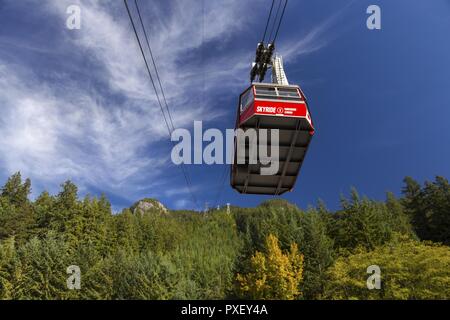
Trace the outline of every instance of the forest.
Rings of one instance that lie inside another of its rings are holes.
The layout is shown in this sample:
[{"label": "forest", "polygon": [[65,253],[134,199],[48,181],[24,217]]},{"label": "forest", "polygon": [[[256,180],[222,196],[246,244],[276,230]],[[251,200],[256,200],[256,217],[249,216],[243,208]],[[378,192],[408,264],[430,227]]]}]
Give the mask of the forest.
[{"label": "forest", "polygon": [[[226,207],[204,212],[166,210],[156,199],[144,199],[119,213],[114,213],[106,196],[79,198],[77,186],[69,181],[62,184],[58,194],[43,193],[31,200],[31,181],[16,173],[7,180],[0,191],[0,299],[284,299],[450,299],[450,184],[443,176],[421,184],[409,177],[405,178],[400,198],[388,192],[384,201],[376,201],[360,195],[354,188],[347,197],[341,196],[340,209],[331,212],[322,201],[304,210],[282,199],[269,200],[254,208]],[[67,288],[68,266],[79,266],[81,278],[79,289]],[[368,289],[368,266],[379,266],[380,287]]]}]

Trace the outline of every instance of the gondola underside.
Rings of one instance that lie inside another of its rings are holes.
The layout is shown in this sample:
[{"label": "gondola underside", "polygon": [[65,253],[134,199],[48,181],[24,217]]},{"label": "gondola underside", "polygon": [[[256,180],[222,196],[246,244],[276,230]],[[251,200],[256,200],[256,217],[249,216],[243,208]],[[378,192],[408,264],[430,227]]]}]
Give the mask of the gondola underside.
[{"label": "gondola underside", "polygon": [[[248,157],[248,141],[246,141],[246,159],[245,164],[239,164],[235,162],[232,167],[231,178],[231,186],[240,193],[247,194],[279,195],[292,190],[295,184],[313,134],[313,129],[309,121],[304,117],[285,117],[261,115],[254,115],[238,127],[245,130],[249,128],[262,129],[279,129],[279,165],[278,172],[274,175],[261,175],[261,163],[249,164]],[[270,151],[270,132],[268,138]]]}]

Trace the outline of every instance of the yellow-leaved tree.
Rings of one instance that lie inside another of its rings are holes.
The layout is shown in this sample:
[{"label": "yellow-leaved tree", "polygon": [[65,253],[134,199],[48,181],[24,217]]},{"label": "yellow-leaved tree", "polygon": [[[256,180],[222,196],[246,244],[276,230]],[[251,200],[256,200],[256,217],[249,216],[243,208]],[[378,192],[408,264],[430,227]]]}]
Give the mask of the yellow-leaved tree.
[{"label": "yellow-leaved tree", "polygon": [[292,243],[288,252],[283,253],[279,245],[277,237],[271,234],[266,239],[265,248],[265,252],[256,251],[250,260],[250,272],[237,275],[238,289],[238,294],[244,298],[255,299],[292,300],[302,296],[299,286],[303,278],[303,256],[298,250],[297,244]]}]

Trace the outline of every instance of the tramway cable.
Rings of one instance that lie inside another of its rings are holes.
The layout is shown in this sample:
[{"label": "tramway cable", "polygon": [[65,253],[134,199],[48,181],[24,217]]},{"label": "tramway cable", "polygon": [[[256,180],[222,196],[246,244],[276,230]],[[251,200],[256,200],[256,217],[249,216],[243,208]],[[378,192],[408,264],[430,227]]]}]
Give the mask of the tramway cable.
[{"label": "tramway cable", "polygon": [[[137,1],[135,0],[135,3],[137,10],[148,48],[150,52],[152,61],[163,98],[167,111],[169,118],[169,122],[167,119],[165,114],[163,105],[160,97],[154,80],[140,39],[132,16],[128,5],[127,0],[123,0],[135,35],[148,73],[150,79],[157,98],[158,104],[161,110],[168,131],[169,137],[170,142],[171,140],[171,135],[174,128],[173,122],[161,82],[154,58],[151,49],[148,38],[142,19]],[[180,167],[187,185],[188,189],[194,204],[198,208],[200,208],[196,197],[192,189],[192,184],[190,178],[186,169],[183,163],[180,166]]]}]

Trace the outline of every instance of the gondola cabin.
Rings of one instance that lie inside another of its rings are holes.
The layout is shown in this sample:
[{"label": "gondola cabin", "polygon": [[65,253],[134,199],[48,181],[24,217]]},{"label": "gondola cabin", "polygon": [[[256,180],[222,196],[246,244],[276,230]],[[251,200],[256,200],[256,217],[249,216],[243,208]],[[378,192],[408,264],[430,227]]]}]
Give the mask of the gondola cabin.
[{"label": "gondola cabin", "polygon": [[[283,85],[271,83],[254,83],[240,95],[237,113],[236,128],[240,128],[245,131],[251,128],[258,129],[279,129],[279,161],[278,172],[273,175],[261,175],[261,163],[251,164],[247,160],[245,164],[237,164],[237,143],[235,138],[234,162],[231,171],[231,186],[239,192],[245,194],[255,194],[280,195],[291,190],[294,186],[312,137],[314,133],[314,128],[305,96],[298,85]],[[248,149],[248,140],[245,148]]]}]

